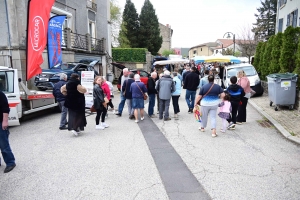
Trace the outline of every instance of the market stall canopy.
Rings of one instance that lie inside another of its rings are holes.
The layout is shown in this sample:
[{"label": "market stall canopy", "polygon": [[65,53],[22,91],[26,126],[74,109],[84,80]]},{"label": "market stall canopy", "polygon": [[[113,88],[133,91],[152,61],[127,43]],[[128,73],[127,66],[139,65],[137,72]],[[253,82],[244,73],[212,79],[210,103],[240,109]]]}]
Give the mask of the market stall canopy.
[{"label": "market stall canopy", "polygon": [[194,56],[196,57],[192,58],[195,62],[195,64],[202,63],[200,62],[205,62],[205,59],[208,57],[206,56]]},{"label": "market stall canopy", "polygon": [[161,65],[176,64],[182,64],[189,63],[189,60],[185,59],[174,59],[170,60],[165,60],[153,62],[155,63],[153,64],[154,66],[157,65]]},{"label": "market stall canopy", "polygon": [[239,59],[236,57],[228,55],[223,56],[222,54],[217,54],[215,55],[209,56],[205,58],[205,62],[228,62],[239,63],[241,62],[240,59]]}]

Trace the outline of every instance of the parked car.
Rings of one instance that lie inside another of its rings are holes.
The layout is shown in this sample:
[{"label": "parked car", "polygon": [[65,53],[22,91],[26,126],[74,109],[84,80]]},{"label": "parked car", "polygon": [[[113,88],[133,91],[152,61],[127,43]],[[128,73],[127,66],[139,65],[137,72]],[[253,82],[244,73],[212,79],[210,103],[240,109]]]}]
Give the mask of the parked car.
[{"label": "parked car", "polygon": [[59,82],[60,76],[59,78],[60,73],[65,73],[69,79],[72,73],[76,73],[80,75],[81,75],[81,71],[94,71],[95,75],[98,75],[98,72],[95,70],[93,65],[91,65],[80,63],[75,63],[69,62],[71,63],[62,63],[57,65],[50,69],[43,69],[41,74],[37,75],[35,78],[35,85],[39,90],[44,91],[49,89],[53,89],[55,83]]},{"label": "parked car", "polygon": [[253,65],[246,63],[242,63],[244,64],[240,64],[230,65],[226,67],[224,67],[224,75],[223,80],[225,88],[226,88],[229,86],[230,82],[230,77],[232,76],[236,76],[238,71],[243,70],[247,76],[250,82],[250,88],[256,92],[255,96],[260,96],[263,94],[264,90],[264,89],[262,86],[261,81],[257,72]]},{"label": "parked car", "polygon": [[[135,74],[139,74],[140,76],[141,82],[143,82],[146,86],[147,87],[148,80],[151,75],[147,72],[144,70],[138,69],[134,69],[129,71]],[[123,71],[121,71],[121,73],[118,79],[118,82],[117,87],[120,92],[121,89],[121,78],[123,75]],[[113,66],[123,70],[125,67],[125,66],[119,63],[111,63]]]}]

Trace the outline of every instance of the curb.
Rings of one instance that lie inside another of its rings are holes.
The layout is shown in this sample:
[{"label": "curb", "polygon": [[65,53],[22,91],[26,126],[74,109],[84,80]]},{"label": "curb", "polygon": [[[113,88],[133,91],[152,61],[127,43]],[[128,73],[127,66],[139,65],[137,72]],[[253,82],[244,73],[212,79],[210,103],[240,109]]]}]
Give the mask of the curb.
[{"label": "curb", "polygon": [[293,136],[279,123],[268,114],[264,111],[258,106],[257,106],[250,98],[248,102],[258,111],[258,112],[269,120],[282,135],[289,140],[300,145],[300,138]]}]

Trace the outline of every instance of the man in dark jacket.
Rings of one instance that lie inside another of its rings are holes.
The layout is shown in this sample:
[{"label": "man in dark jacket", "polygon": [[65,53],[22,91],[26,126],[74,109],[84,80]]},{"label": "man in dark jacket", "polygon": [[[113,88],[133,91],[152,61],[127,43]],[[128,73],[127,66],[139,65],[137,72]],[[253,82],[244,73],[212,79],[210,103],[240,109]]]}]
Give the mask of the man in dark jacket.
[{"label": "man in dark jacket", "polygon": [[227,120],[230,122],[228,128],[229,129],[233,130],[235,129],[236,119],[239,103],[241,102],[242,97],[246,96],[245,95],[244,89],[239,85],[235,84],[237,83],[237,78],[236,76],[232,76],[230,79],[231,84],[227,89],[227,91],[230,95],[231,96],[230,99],[232,109],[231,116],[232,114],[232,118],[231,120]]},{"label": "man in dark jacket", "polygon": [[191,69],[191,73],[187,74],[186,78],[185,76],[184,84],[183,88],[186,89],[186,94],[185,98],[188,106],[188,112],[191,113],[193,112],[194,103],[195,99],[196,91],[198,87],[200,81],[199,76],[196,71],[197,71],[196,67],[192,67]]},{"label": "man in dark jacket", "polygon": [[134,109],[132,107],[132,92],[130,90],[131,84],[136,81],[134,81],[134,74],[132,73],[130,73],[127,80],[125,80],[122,86],[122,93],[126,94],[124,96],[126,100],[126,103],[128,107],[129,119],[133,119],[135,118],[134,115]]},{"label": "man in dark jacket", "polygon": [[148,114],[151,118],[155,118],[156,116],[154,114],[155,98],[155,94],[156,96],[157,92],[155,88],[155,82],[157,77],[157,73],[152,71],[151,76],[148,80],[147,86],[148,90],[149,101],[148,108]]},{"label": "man in dark jacket", "polygon": [[4,173],[7,173],[14,169],[15,165],[16,166],[15,162],[15,158],[12,152],[10,147],[8,138],[9,134],[8,125],[8,117],[10,109],[9,110],[9,105],[7,99],[5,95],[1,90],[0,93],[0,120],[1,124],[0,131],[0,148],[2,155],[3,158],[6,164],[6,169],[5,167]]},{"label": "man in dark jacket", "polygon": [[59,129],[62,130],[68,129],[66,125],[68,124],[67,119],[68,108],[67,108],[64,106],[65,102],[65,96],[60,92],[61,87],[67,83],[67,75],[63,73],[61,73],[60,76],[60,81],[55,84],[53,90],[53,94],[55,98],[58,103],[61,110],[61,117]]}]

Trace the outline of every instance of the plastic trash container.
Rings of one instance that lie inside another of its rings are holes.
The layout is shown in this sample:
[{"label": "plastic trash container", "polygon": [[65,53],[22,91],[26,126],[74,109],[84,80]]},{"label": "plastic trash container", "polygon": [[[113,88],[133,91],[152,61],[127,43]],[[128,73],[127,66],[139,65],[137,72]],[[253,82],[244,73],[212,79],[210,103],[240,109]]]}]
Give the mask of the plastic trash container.
[{"label": "plastic trash container", "polygon": [[111,73],[107,73],[107,81],[111,82],[112,84],[113,80],[113,74]]},{"label": "plastic trash container", "polygon": [[289,73],[277,73],[275,74],[271,74],[267,76],[268,84],[268,94],[270,102],[270,106],[275,105],[275,111],[277,111],[279,105],[284,106],[289,106],[290,110],[294,109],[294,106],[296,98],[296,85],[298,77],[298,75],[297,74]]}]

